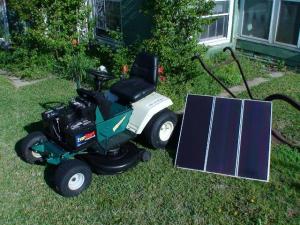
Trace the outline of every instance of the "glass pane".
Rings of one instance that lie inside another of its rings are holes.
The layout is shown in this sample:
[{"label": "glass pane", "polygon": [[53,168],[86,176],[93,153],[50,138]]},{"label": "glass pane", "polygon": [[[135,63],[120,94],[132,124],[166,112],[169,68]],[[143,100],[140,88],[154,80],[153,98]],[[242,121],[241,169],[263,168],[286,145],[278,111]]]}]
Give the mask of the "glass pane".
[{"label": "glass pane", "polygon": [[225,23],[224,24],[225,18],[226,17],[221,17],[216,21],[217,27],[217,36],[223,35],[224,31],[224,27]]},{"label": "glass pane", "polygon": [[106,1],[106,20],[107,24],[106,24],[108,29],[110,30],[114,30],[114,31],[121,28],[121,3],[117,1]]},{"label": "glass pane", "polygon": [[229,13],[229,4],[230,4],[229,0],[225,1],[216,1],[215,4],[215,8],[213,10],[213,14],[218,14]]},{"label": "glass pane", "polygon": [[211,38],[211,37],[215,37],[216,35],[216,22],[212,23],[214,24],[209,25],[208,37]]},{"label": "glass pane", "polygon": [[216,21],[213,23],[207,26],[205,26],[205,28],[200,37],[200,41],[210,40],[227,37],[228,31],[228,24],[229,16],[225,15],[227,16],[221,16],[217,17]]},{"label": "glass pane", "polygon": [[103,31],[111,30],[115,30],[119,28],[121,28],[121,5],[120,1],[110,0],[95,0],[95,9],[97,18],[96,23],[96,28],[99,30],[105,30]]},{"label": "glass pane", "polygon": [[204,28],[202,33],[201,34],[200,39],[207,39],[208,37],[208,30],[209,26],[207,25],[206,24],[205,28]]},{"label": "glass pane", "polygon": [[293,45],[297,45],[299,36],[300,24],[300,2],[282,1],[278,26],[277,33],[276,41]]},{"label": "glass pane", "polygon": [[272,0],[245,0],[243,26],[242,34],[244,35],[251,36],[264,39],[268,39],[269,35],[272,10],[273,2]]},{"label": "glass pane", "polygon": [[5,3],[4,0],[0,0],[0,38],[5,38],[8,33],[7,14],[6,13]]}]

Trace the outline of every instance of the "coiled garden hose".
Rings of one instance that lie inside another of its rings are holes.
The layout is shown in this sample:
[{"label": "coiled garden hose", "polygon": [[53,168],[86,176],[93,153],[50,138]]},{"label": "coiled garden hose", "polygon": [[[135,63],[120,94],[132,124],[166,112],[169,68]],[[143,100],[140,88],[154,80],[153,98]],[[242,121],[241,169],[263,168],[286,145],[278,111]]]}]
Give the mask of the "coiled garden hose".
[{"label": "coiled garden hose", "polygon": [[[234,98],[237,98],[235,94],[218,78],[217,78],[205,63],[200,56],[200,54],[196,53],[192,58],[193,61],[197,59],[206,72],[225,90],[228,94]],[[299,103],[293,99],[285,95],[281,94],[272,94],[264,99],[265,101],[269,101],[280,100],[286,102],[299,111],[300,111],[300,103]],[[247,90],[248,95],[252,100],[256,100],[253,96],[252,94],[241,65],[232,48],[228,47],[223,48],[223,52],[228,51],[230,51],[232,57],[237,64],[241,75],[245,86]],[[274,129],[272,129],[272,136],[280,142],[294,148],[300,149],[300,143],[298,142],[291,141],[286,138],[278,131]]]}]

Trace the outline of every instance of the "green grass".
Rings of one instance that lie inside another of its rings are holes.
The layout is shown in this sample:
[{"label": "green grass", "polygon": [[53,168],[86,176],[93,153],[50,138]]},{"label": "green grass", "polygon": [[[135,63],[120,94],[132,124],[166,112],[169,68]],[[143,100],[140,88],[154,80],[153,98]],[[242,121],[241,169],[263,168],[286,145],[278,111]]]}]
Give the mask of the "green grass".
[{"label": "green grass", "polygon": [[[26,135],[26,126],[39,120],[43,108],[38,104],[53,101],[67,101],[75,95],[74,86],[71,82],[57,79],[52,79],[30,86],[15,90],[5,78],[0,77],[0,191],[0,224],[43,224],[47,225],[62,224],[165,224],[293,224],[299,224],[300,153],[283,145],[274,146],[272,151],[271,172],[271,183],[262,183],[188,171],[175,169],[170,156],[166,151],[152,150],[153,158],[149,163],[141,164],[126,173],[116,176],[94,176],[90,188],[78,197],[70,199],[64,198],[55,193],[46,183],[44,179],[44,167],[26,164],[16,155],[15,148],[16,142]],[[255,95],[261,97],[273,92],[284,92],[300,100],[300,77],[295,75],[291,75],[260,86],[254,89]],[[275,102],[275,126],[279,127],[289,136],[299,139],[299,114],[288,107]],[[200,90],[203,95],[207,89],[208,94],[216,93],[219,89],[212,84],[212,91],[208,88],[210,83],[206,83],[205,88]],[[172,97],[174,101],[180,103],[179,97],[175,93]],[[201,79],[198,84],[194,84],[194,90],[201,85]],[[162,90],[172,90],[172,87],[161,87]]]}]

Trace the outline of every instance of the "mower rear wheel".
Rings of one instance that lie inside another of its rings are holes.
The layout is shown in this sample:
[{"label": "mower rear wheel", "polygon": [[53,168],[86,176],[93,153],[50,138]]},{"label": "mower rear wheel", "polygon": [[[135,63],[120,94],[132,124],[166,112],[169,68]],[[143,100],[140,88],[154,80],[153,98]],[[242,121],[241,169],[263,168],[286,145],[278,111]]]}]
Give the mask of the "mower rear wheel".
[{"label": "mower rear wheel", "polygon": [[38,153],[35,152],[31,149],[33,146],[41,143],[47,141],[47,139],[45,135],[41,132],[33,132],[26,136],[21,142],[19,153],[21,157],[24,161],[28,163],[33,164],[43,163],[44,161],[43,157]]},{"label": "mower rear wheel", "polygon": [[168,143],[175,129],[177,122],[177,117],[175,113],[168,109],[166,109],[154,116],[146,127],[144,131],[144,134],[148,143],[153,147],[156,148],[165,148],[165,147]]},{"label": "mower rear wheel", "polygon": [[78,195],[86,189],[87,189],[91,182],[92,178],[92,172],[90,168],[85,162],[75,159],[73,160],[69,160],[61,163],[58,167],[55,172],[54,179],[54,184],[57,192],[63,196],[66,197],[73,197]]}]

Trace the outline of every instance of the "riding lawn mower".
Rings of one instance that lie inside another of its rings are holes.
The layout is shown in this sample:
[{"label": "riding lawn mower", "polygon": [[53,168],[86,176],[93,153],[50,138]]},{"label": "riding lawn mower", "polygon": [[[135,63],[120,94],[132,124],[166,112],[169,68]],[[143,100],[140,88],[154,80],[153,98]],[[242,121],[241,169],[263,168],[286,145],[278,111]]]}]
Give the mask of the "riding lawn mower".
[{"label": "riding lawn mower", "polygon": [[54,186],[57,192],[63,196],[70,197],[78,195],[88,187],[91,182],[92,172],[99,174],[115,174],[123,172],[135,166],[141,161],[148,161],[151,157],[151,153],[138,147],[131,141],[142,134],[150,145],[154,148],[164,148],[167,144],[177,123],[177,115],[167,108],[173,104],[170,99],[156,92],[158,77],[158,58],[146,53],[140,53],[135,60],[128,79],[124,78],[112,85],[108,91],[103,91],[102,88],[104,83],[115,78],[103,67],[97,70],[90,70],[89,74],[94,78],[96,89],[92,90],[77,88],[78,95],[67,105],[53,107],[42,114],[43,130],[31,133],[21,141],[20,154],[25,161],[32,164],[43,163],[55,165],[54,180]]}]

